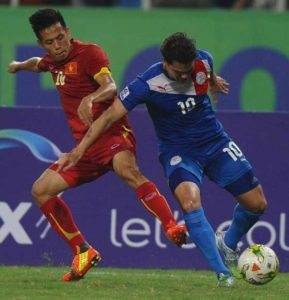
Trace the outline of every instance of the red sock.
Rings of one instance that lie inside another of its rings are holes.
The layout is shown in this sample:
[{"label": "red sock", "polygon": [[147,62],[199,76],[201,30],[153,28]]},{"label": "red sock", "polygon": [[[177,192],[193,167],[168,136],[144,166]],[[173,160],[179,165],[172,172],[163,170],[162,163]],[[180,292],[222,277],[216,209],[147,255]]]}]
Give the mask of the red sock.
[{"label": "red sock", "polygon": [[153,182],[146,182],[140,186],[136,189],[136,193],[138,197],[146,208],[150,212],[161,221],[164,230],[166,231],[171,226],[177,224],[174,218],[171,210],[164,196],[160,194],[160,193]]},{"label": "red sock", "polygon": [[77,227],[74,221],[70,210],[64,201],[59,197],[55,196],[44,203],[40,208],[41,210],[48,220],[52,227],[65,242],[68,243],[72,250],[74,255],[78,254],[80,250],[80,245],[86,242],[84,238]]}]

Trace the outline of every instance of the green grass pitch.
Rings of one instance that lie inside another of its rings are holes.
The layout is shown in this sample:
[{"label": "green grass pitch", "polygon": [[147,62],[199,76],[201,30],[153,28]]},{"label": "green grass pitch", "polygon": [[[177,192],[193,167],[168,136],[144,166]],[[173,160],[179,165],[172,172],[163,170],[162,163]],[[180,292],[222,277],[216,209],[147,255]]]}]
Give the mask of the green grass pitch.
[{"label": "green grass pitch", "polygon": [[236,280],[236,285],[232,288],[217,288],[215,274],[210,271],[181,270],[137,269],[95,268],[91,269],[87,274],[85,278],[77,282],[61,282],[59,278],[69,269],[62,267],[37,267],[15,266],[0,266],[0,299],[18,300],[38,300],[47,299],[51,300],[60,299],[64,300],[69,299],[79,299],[83,300],[96,299],[111,300],[115,299],[120,300],[132,299],[159,300],[175,300],[218,299],[253,300],[258,299],[262,300],[275,299],[289,299],[289,273],[279,273],[273,281],[263,286],[254,286],[249,284],[242,280]]}]

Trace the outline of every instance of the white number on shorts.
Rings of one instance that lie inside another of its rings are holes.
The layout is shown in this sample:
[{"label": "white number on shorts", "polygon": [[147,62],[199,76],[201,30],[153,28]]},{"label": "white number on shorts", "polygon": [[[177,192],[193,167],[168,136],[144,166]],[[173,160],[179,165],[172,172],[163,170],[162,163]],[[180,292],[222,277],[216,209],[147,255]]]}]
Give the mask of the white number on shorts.
[{"label": "white number on shorts", "polygon": [[233,160],[236,161],[237,161],[239,157],[243,156],[243,154],[239,147],[233,142],[231,142],[233,141],[229,142],[228,147],[224,148],[223,147],[223,152],[228,153]]}]

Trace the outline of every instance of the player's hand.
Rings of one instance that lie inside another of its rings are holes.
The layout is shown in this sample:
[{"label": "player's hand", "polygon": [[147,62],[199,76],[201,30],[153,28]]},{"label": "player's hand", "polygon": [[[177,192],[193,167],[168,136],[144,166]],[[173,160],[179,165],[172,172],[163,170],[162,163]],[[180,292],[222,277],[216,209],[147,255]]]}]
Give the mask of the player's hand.
[{"label": "player's hand", "polygon": [[73,152],[67,153],[62,153],[58,161],[58,167],[56,171],[56,172],[60,172],[61,171],[65,172],[72,168],[72,167],[76,165],[82,156],[77,150],[77,148],[72,151]]},{"label": "player's hand", "polygon": [[214,103],[217,103],[217,93],[221,93],[226,95],[229,94],[229,84],[226,80],[219,76],[216,76],[210,83],[210,84],[209,88],[212,99]]},{"label": "player's hand", "polygon": [[9,73],[15,73],[19,70],[18,68],[19,62],[15,61],[13,61],[9,63],[7,70]]},{"label": "player's hand", "polygon": [[88,96],[83,98],[78,108],[77,112],[80,119],[85,125],[90,126],[93,122],[92,102],[92,97],[90,96]]}]

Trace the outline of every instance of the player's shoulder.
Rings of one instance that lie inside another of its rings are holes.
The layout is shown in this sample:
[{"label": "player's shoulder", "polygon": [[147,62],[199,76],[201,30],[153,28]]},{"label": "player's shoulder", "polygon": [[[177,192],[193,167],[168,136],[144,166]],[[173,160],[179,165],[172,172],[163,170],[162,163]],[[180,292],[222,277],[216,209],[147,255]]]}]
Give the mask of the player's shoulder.
[{"label": "player's shoulder", "polygon": [[197,49],[197,55],[196,60],[209,60],[207,61],[212,62],[213,60],[212,54],[208,51],[203,49]]},{"label": "player's shoulder", "polygon": [[105,52],[102,47],[95,43],[91,43],[83,42],[79,40],[73,40],[72,42],[74,47],[77,48],[78,52],[96,52],[94,51],[101,52]]},{"label": "player's shoulder", "polygon": [[54,61],[51,56],[47,53],[43,56],[42,56],[40,61],[46,61],[44,62],[54,63]]},{"label": "player's shoulder", "polygon": [[163,73],[163,63],[161,62],[157,62],[149,67],[145,72],[139,75],[140,77],[141,78],[146,81]]},{"label": "player's shoulder", "polygon": [[38,67],[39,71],[49,71],[54,68],[55,63],[51,56],[48,53],[46,54],[45,55],[41,57],[40,61],[38,63]]}]

